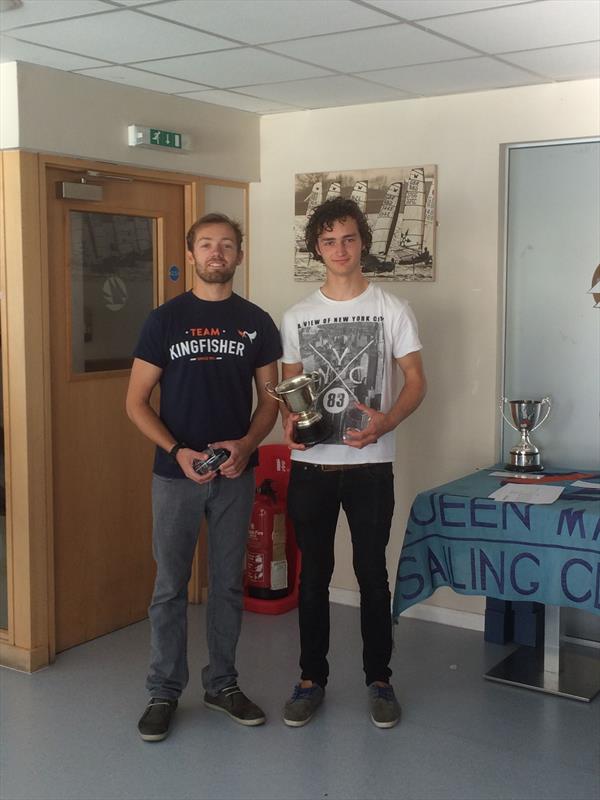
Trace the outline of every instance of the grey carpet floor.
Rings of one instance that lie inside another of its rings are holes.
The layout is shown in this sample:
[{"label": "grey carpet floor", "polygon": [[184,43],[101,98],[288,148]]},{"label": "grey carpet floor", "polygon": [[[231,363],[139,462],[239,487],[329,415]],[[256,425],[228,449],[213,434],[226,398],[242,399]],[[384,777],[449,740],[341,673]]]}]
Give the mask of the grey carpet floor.
[{"label": "grey carpet floor", "polygon": [[55,665],[31,675],[0,670],[0,797],[4,800],[410,800],[597,800],[600,796],[600,698],[586,704],[484,681],[481,675],[511,649],[484,643],[481,633],[406,618],[395,628],[394,683],[403,708],[402,723],[392,730],[377,730],[369,720],[362,673],[359,610],[332,604],[331,676],[324,705],[307,727],[288,729],[281,720],[281,708],[298,676],[297,612],[274,617],[246,613],[238,654],[241,687],[267,711],[267,725],[248,729],[203,706],[200,671],[206,659],[203,607],[190,607],[190,685],[182,697],[169,738],[161,743],[143,743],[135,727],[146,701],[144,681],[148,657],[149,628],[147,620],[58,655]]}]

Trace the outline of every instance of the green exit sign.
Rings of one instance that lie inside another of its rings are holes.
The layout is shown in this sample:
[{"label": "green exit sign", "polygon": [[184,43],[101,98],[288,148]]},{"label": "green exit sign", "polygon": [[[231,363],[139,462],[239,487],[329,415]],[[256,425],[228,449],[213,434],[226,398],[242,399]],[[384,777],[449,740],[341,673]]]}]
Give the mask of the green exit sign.
[{"label": "green exit sign", "polygon": [[177,152],[190,151],[190,143],[189,138],[182,133],[155,128],[137,125],[129,125],[128,130],[128,142],[131,147],[142,147],[157,150],[169,150]]},{"label": "green exit sign", "polygon": [[166,148],[181,149],[182,145],[182,136],[180,133],[158,129],[150,128],[150,144]]}]

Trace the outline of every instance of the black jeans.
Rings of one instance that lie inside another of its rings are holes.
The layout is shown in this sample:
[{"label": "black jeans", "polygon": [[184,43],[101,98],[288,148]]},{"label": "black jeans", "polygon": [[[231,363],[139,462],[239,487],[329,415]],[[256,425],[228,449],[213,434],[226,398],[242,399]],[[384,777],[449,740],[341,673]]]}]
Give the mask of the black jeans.
[{"label": "black jeans", "polygon": [[334,541],[340,506],[345,510],[350,527],[353,550],[353,564],[361,594],[361,628],[363,643],[363,665],[367,685],[375,681],[388,681],[391,674],[389,667],[392,649],[392,628],[390,594],[385,556],[394,506],[392,463],[370,464],[346,470],[323,471],[316,465],[293,462],[288,493],[288,510],[294,525],[299,548],[302,554],[299,600],[299,616],[301,647],[301,677],[325,687],[329,672],[327,657],[329,646],[329,585],[334,566]]}]

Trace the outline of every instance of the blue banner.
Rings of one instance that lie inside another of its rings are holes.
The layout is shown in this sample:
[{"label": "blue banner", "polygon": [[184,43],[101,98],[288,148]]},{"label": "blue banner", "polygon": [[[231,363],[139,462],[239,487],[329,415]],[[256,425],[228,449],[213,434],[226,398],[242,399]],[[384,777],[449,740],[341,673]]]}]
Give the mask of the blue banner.
[{"label": "blue banner", "polygon": [[572,487],[573,481],[583,478],[591,482],[598,482],[600,474],[549,473],[543,482],[566,487],[559,499],[552,504],[542,505],[497,502],[487,496],[507,480],[489,474],[503,468],[497,467],[481,471],[418,495],[412,506],[397,572],[393,609],[395,617],[411,606],[427,598],[440,586],[448,586],[460,594],[488,596],[504,600],[533,601],[553,605],[574,607],[600,614],[600,489]]}]

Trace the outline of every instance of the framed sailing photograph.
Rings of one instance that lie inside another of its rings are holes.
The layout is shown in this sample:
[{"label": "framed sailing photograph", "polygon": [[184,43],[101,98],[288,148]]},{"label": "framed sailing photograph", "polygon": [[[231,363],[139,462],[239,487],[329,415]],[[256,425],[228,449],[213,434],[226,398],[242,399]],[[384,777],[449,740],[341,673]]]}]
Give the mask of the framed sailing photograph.
[{"label": "framed sailing photograph", "polygon": [[341,196],[353,199],[365,213],[374,234],[370,254],[365,257],[362,270],[366,276],[374,280],[426,282],[435,279],[435,254],[437,166],[425,165],[336,172],[295,174],[295,205],[294,238],[295,243],[294,278],[299,281],[320,281],[324,279],[324,266],[307,252],[304,234],[305,227],[316,206],[326,200]]}]

